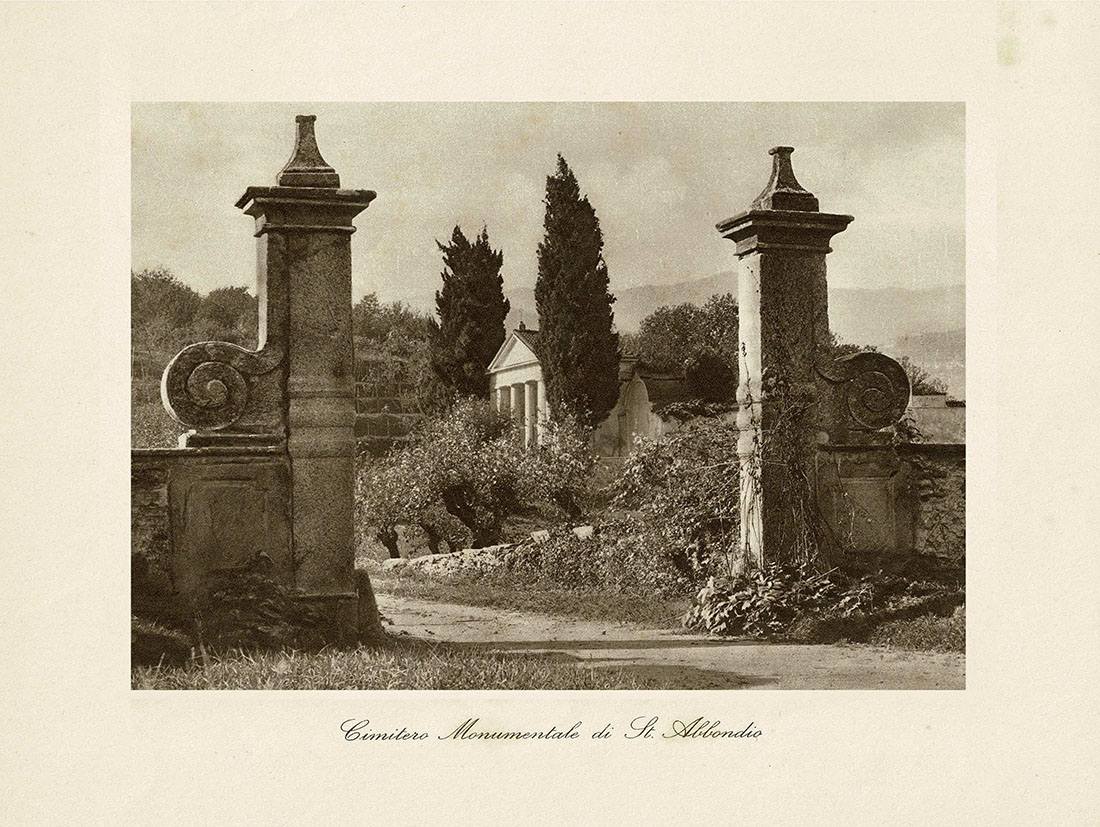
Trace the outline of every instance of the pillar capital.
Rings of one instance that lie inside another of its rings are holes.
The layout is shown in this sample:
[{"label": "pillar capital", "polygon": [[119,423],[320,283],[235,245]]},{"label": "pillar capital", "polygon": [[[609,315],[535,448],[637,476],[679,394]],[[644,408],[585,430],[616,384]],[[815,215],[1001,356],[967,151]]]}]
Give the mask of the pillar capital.
[{"label": "pillar capital", "polygon": [[844,230],[852,220],[852,216],[819,212],[818,198],[801,186],[795,177],[791,160],[794,147],[778,146],[770,150],[773,160],[771,176],[767,185],[746,211],[716,224],[722,236],[735,242],[738,257],[755,252],[800,253],[830,253],[829,242],[832,236]]},{"label": "pillar capital", "polygon": [[339,175],[324,160],[320,154],[314,132],[315,115],[298,115],[296,119],[296,140],[292,156],[277,177],[277,186],[249,186],[235,205],[256,220],[256,237],[274,231],[340,232],[350,234],[356,231],[351,221],[375,199],[376,193],[370,190],[352,189],[339,189]]}]

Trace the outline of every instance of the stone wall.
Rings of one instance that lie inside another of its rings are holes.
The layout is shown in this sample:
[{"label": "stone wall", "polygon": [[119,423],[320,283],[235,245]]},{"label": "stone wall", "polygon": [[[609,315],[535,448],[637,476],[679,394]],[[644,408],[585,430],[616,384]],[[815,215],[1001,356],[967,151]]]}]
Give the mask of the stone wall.
[{"label": "stone wall", "polygon": [[133,611],[144,616],[168,617],[186,614],[191,600],[200,593],[204,577],[212,572],[240,568],[262,559],[274,580],[290,586],[294,581],[289,505],[289,465],[285,452],[278,449],[237,447],[148,450],[133,450],[131,475],[132,521]]},{"label": "stone wall", "polygon": [[916,510],[914,525],[914,551],[921,555],[957,560],[965,559],[965,445],[930,445],[914,444],[901,447],[899,452],[910,469],[910,494]]},{"label": "stone wall", "polygon": [[396,443],[404,441],[423,416],[415,409],[415,388],[411,387],[406,363],[391,356],[383,357],[370,352],[369,346],[357,343],[355,367],[355,437],[360,447],[374,454],[380,453]]},{"label": "stone wall", "polygon": [[816,469],[822,494],[821,506],[827,521],[842,544],[869,558],[914,555],[959,563],[965,558],[965,446],[953,444],[906,444],[898,446],[837,446],[820,450]]}]

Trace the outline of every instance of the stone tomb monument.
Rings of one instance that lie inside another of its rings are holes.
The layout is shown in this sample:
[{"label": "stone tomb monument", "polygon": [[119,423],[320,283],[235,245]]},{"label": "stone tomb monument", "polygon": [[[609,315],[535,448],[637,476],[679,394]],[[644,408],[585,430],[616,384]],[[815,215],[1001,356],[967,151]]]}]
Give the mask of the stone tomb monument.
[{"label": "stone tomb monument", "polygon": [[321,157],[314,134],[315,115],[297,116],[297,135],[291,159],[277,177],[277,186],[249,186],[236,205],[256,221],[259,348],[254,352],[226,342],[202,342],[185,347],[164,370],[161,388],[163,404],[171,415],[188,428],[178,449],[133,452],[133,546],[167,583],[170,600],[187,603],[209,572],[242,566],[264,556],[274,579],[294,588],[328,618],[332,639],[345,642],[377,628],[377,611],[365,576],[357,589],[353,539],[355,435],[350,239],[355,230],[352,221],[376,196],[371,190],[341,189],[338,175]]}]

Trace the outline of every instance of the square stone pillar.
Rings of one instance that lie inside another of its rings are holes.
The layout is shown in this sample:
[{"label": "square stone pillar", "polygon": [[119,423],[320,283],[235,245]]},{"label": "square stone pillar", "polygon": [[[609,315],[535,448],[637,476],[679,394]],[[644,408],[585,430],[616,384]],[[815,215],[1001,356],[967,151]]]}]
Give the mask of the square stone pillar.
[{"label": "square stone pillar", "polygon": [[820,213],[817,199],[797,183],[791,165],[791,146],[771,149],[774,163],[770,182],[748,210],[717,225],[722,236],[735,242],[738,259],[739,351],[738,423],[739,437],[741,537],[734,572],[762,565],[766,559],[798,559],[815,543],[816,522],[808,512],[814,510],[814,455],[820,428],[818,363],[830,356],[830,340],[825,259],[831,238],[852,222],[852,216]]},{"label": "square stone pillar", "polygon": [[510,410],[510,403],[511,391],[510,386],[504,385],[496,388],[494,392],[495,396],[496,408],[499,413],[508,417]]},{"label": "square stone pillar", "polygon": [[538,444],[538,381],[531,380],[524,384],[525,396],[525,446],[529,448]]},{"label": "square stone pillar", "polygon": [[321,158],[314,137],[314,116],[298,116],[296,150],[273,187],[249,187],[236,205],[255,219],[259,266],[268,289],[277,283],[286,299],[285,350],[286,449],[291,463],[291,517],[296,587],[332,616],[341,637],[355,630],[357,597],[354,568],[354,468],[355,456],[354,359],[352,321],[350,237],[355,230],[351,220],[373,201],[374,191],[339,189],[339,177]]}]

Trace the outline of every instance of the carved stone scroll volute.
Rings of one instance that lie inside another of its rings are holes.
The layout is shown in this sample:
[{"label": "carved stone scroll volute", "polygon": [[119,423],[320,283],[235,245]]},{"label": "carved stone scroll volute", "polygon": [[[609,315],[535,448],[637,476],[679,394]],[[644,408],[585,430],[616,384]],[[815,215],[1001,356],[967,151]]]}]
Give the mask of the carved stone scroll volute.
[{"label": "carved stone scroll volute", "polygon": [[866,442],[874,439],[873,434],[897,423],[901,420],[909,403],[911,391],[910,382],[902,365],[892,358],[877,352],[861,352],[836,359],[830,364],[818,367],[817,371],[828,387],[826,410],[830,414],[826,420],[830,442],[840,444]]},{"label": "carved stone scroll volute", "polygon": [[172,359],[162,375],[161,394],[164,407],[172,417],[192,431],[184,435],[182,443],[192,446],[213,443],[276,444],[283,436],[284,427],[281,409],[278,369],[283,362],[284,348],[275,342],[257,351],[251,351],[229,342],[206,341],[187,346]]}]

